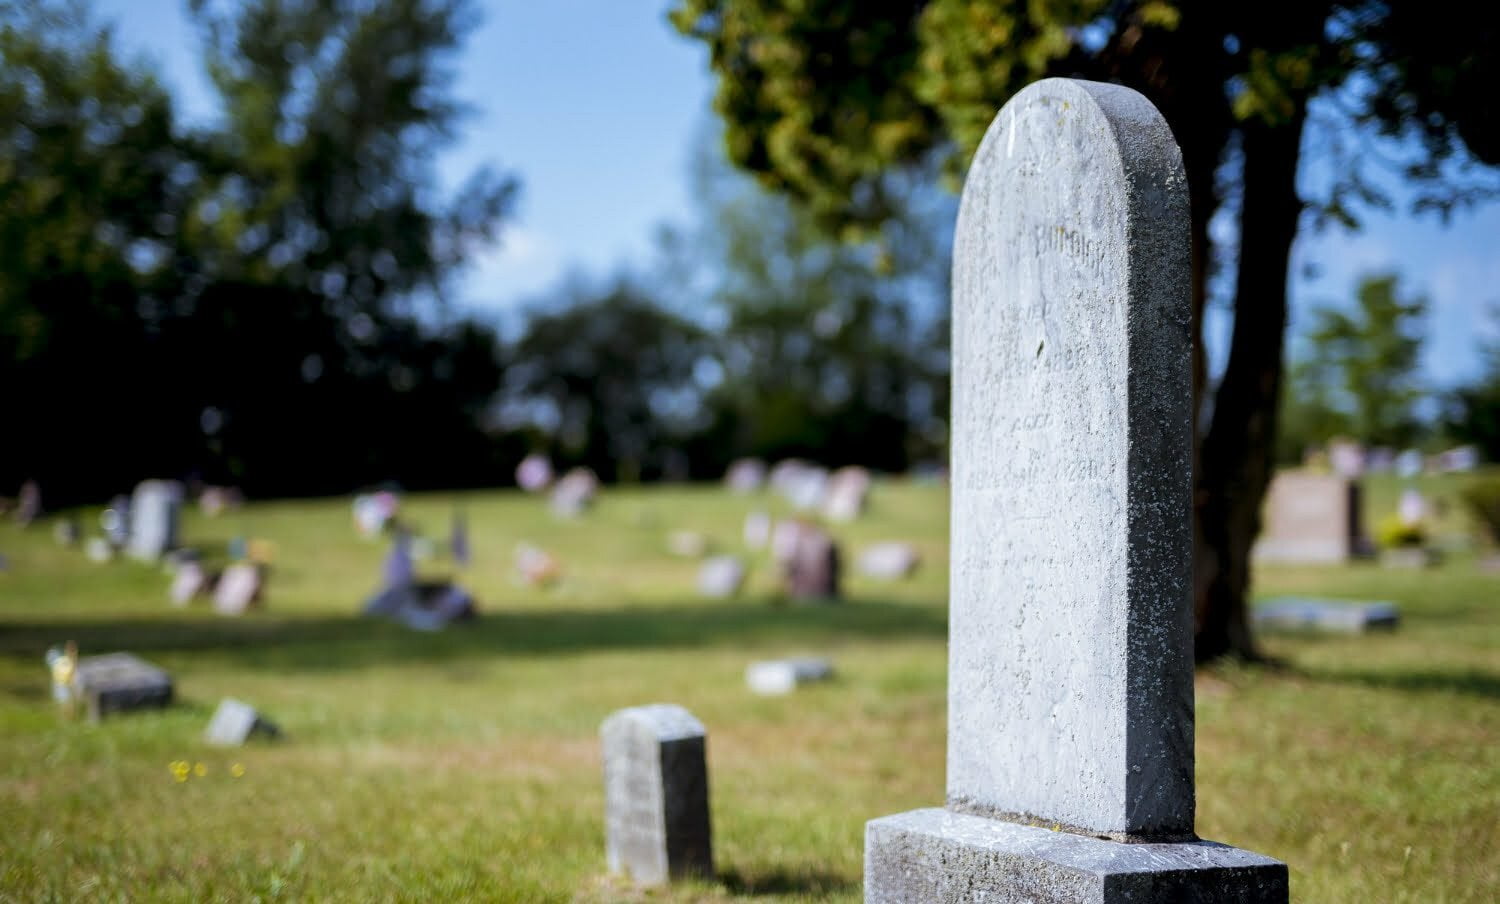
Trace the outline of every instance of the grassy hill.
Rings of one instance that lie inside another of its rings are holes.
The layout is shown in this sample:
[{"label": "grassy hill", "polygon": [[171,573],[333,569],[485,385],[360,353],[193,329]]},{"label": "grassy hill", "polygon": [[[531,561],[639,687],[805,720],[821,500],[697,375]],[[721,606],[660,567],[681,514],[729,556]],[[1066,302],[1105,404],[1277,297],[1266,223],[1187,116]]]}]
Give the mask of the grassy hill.
[{"label": "grassy hill", "polygon": [[[356,617],[378,577],[386,546],[357,537],[346,500],[260,503],[213,519],[186,514],[185,541],[215,553],[237,534],[275,543],[266,608],[235,620],[169,606],[164,572],[125,560],[99,565],[54,544],[47,527],[0,526],[0,712],[0,900],[478,900],[519,901],[859,900],[864,820],[942,801],[944,781],[947,490],[941,487],[877,483],[869,518],[837,530],[848,560],[865,543],[900,538],[919,544],[925,562],[913,580],[887,584],[851,576],[845,604],[815,608],[779,603],[768,562],[758,558],[748,591],[733,602],[696,597],[696,562],[666,552],[670,530],[703,530],[722,551],[741,552],[740,522],[752,508],[782,510],[770,497],[734,497],[715,487],[606,491],[594,512],[575,522],[553,520],[541,500],[506,491],[408,498],[403,516],[439,541],[456,504],[467,511],[475,563],[460,577],[481,602],[482,619],[433,635]],[[1500,578],[1481,574],[1463,551],[1432,571],[1390,572],[1373,565],[1261,572],[1256,591],[1396,600],[1406,621],[1394,635],[1264,638],[1284,669],[1210,669],[1198,677],[1198,832],[1289,861],[1295,899],[1311,901],[1492,901],[1500,884]],[[680,702],[706,723],[718,880],[644,893],[604,874],[598,723],[614,708],[655,701]],[[179,705],[90,724],[62,720],[49,698],[44,649],[71,638],[87,653],[130,649],[175,675]],[[751,660],[795,653],[831,656],[837,679],[779,699],[752,696],[742,673]],[[207,718],[224,695],[252,702],[285,729],[285,739],[224,752],[201,742]],[[562,561],[563,581],[544,590],[513,578],[513,549],[523,541],[545,548]],[[1374,486],[1372,516],[1395,503],[1390,487]],[[173,762],[202,763],[204,775],[177,782]],[[422,574],[449,573],[448,562],[419,562]]]}]

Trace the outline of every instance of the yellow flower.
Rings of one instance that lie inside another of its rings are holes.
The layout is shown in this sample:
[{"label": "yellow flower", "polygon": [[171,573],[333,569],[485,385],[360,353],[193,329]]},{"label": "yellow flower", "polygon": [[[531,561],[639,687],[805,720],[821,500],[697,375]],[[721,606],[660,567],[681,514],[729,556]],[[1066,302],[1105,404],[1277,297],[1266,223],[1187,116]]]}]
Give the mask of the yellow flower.
[{"label": "yellow flower", "polygon": [[230,769],[231,775],[236,778],[241,777],[245,774],[245,767],[240,763],[233,763]]},{"label": "yellow flower", "polygon": [[204,763],[199,762],[194,765],[193,770],[194,774],[200,777],[207,775],[207,769]]}]

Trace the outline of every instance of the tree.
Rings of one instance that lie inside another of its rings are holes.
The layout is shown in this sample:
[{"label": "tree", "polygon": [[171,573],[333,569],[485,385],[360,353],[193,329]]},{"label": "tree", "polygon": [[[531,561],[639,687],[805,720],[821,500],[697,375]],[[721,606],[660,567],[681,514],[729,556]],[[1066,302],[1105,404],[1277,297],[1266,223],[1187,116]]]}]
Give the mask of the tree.
[{"label": "tree", "polygon": [[1500,334],[1500,304],[1490,308],[1491,338],[1480,343],[1483,368],[1480,376],[1470,384],[1459,387],[1449,392],[1444,400],[1442,420],[1445,434],[1456,441],[1478,445],[1486,461],[1500,461],[1500,339],[1492,338]]},{"label": "tree", "polygon": [[1417,370],[1422,343],[1421,325],[1427,303],[1424,297],[1399,297],[1397,275],[1366,276],[1356,289],[1358,312],[1352,315],[1335,307],[1323,307],[1315,311],[1315,321],[1308,337],[1313,357],[1337,378],[1338,400],[1333,406],[1342,413],[1351,432],[1365,443],[1384,445],[1407,445],[1413,441],[1419,428],[1414,407],[1422,392]]},{"label": "tree", "polygon": [[[948,148],[953,175],[960,173],[997,109],[1024,85],[1040,77],[1060,75],[1123,83],[1144,93],[1163,112],[1182,150],[1191,198],[1194,330],[1200,332],[1214,266],[1234,260],[1234,325],[1226,368],[1210,400],[1201,341],[1194,361],[1194,391],[1204,416],[1195,449],[1195,646],[1200,659],[1256,655],[1245,612],[1251,543],[1258,532],[1261,500],[1271,477],[1281,383],[1289,252],[1304,215],[1297,180],[1310,102],[1326,98],[1348,134],[1394,136],[1415,150],[1399,175],[1427,183],[1416,204],[1443,212],[1497,192],[1464,163],[1500,164],[1500,124],[1487,97],[1500,66],[1490,49],[1500,35],[1500,10],[1436,2],[1171,3],[1166,0],[1075,0],[1047,4],[1002,0],[679,0],[670,16],[680,31],[707,44],[720,83],[714,105],[725,121],[730,158],[772,188],[804,200],[829,227],[857,236],[888,216],[892,207],[880,181],[887,171]],[[1337,180],[1317,206],[1326,219],[1350,224],[1360,203],[1387,203],[1363,172],[1361,149],[1348,150]],[[1222,208],[1239,222],[1234,255],[1217,246],[1208,224]],[[1237,179],[1219,178],[1227,166]]]}]

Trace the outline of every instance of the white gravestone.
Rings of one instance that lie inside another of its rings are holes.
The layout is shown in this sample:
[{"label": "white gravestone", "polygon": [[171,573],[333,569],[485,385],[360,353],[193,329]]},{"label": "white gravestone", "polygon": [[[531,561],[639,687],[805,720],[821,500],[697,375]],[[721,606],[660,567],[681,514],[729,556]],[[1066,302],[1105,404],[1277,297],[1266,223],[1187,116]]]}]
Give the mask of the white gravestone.
[{"label": "white gravestone", "polygon": [[640,885],[661,884],[670,879],[713,874],[705,751],[705,727],[683,707],[671,704],[655,704],[618,710],[601,724],[606,808],[606,853],[610,872],[625,872]]},{"label": "white gravestone", "polygon": [[953,288],[952,520],[947,807],[876,819],[866,826],[866,901],[1287,901],[1287,869],[1273,859],[1196,840],[1194,833],[1193,674],[1191,638],[1189,218],[1181,158],[1164,119],[1139,93],[1117,86],[1050,78],[1017,93],[993,121],[967,175],[955,237]]},{"label": "white gravestone", "polygon": [[182,493],[178,485],[167,481],[149,480],[141,483],[135,488],[129,507],[130,519],[128,549],[133,558],[154,562],[178,544],[178,521]]}]

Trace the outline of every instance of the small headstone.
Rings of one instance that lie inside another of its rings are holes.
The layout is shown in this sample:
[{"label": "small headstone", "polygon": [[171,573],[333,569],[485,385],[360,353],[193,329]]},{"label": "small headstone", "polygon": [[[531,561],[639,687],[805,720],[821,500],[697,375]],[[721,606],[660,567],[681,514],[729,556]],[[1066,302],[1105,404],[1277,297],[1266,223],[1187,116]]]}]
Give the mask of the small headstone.
[{"label": "small headstone", "polygon": [[704,728],[684,707],[670,704],[656,704],[619,710],[604,720],[600,730],[603,752],[605,794],[606,852],[609,871],[626,873],[639,885],[655,885],[679,878],[713,876],[713,868]]},{"label": "small headstone", "polygon": [[425,631],[437,631],[456,621],[468,620],[476,616],[477,611],[473,597],[459,585],[444,581],[414,583],[401,586],[384,588],[366,601],[363,611],[365,616],[389,618],[414,630]]},{"label": "small headstone", "polygon": [[727,470],[725,477],[725,484],[733,492],[743,494],[757,492],[764,486],[767,476],[767,467],[763,460],[752,458],[745,458],[734,461]]},{"label": "small headstone", "polygon": [[930,902],[1248,902],[1284,904],[1289,896],[1285,864],[1198,838],[1194,831],[1194,682],[1192,644],[1192,444],[1190,211],[1180,153],[1165,119],[1142,95],[1119,85],[1047,78],[1016,93],[993,120],[967,172],[953,244],[951,459],[952,491],[946,806],[884,817],[867,823],[864,891],[866,904]]},{"label": "small headstone", "polygon": [[115,546],[103,537],[95,536],[89,538],[85,544],[85,553],[91,562],[103,564],[112,560],[115,553]]},{"label": "small headstone", "polygon": [[761,695],[782,695],[790,693],[799,686],[810,682],[827,680],[833,676],[832,664],[827,659],[813,658],[796,658],[756,662],[747,667],[745,675],[747,685],[752,692]]},{"label": "small headstone", "polygon": [[770,539],[772,524],[770,516],[766,512],[756,511],[748,514],[745,519],[742,531],[743,540],[746,547],[753,550],[757,550],[766,546]]},{"label": "small headstone", "polygon": [[1408,527],[1413,527],[1421,524],[1427,518],[1427,503],[1425,498],[1419,490],[1412,488],[1407,488],[1401,492],[1398,503],[1398,515],[1402,524]]},{"label": "small headstone", "polygon": [[863,514],[872,480],[868,470],[858,467],[846,467],[836,471],[830,476],[822,505],[823,514],[832,521],[846,522],[853,521]]},{"label": "small headstone", "polygon": [[1365,464],[1365,452],[1362,446],[1355,442],[1344,440],[1334,440],[1329,442],[1327,452],[1330,466],[1336,475],[1352,480],[1363,476]]},{"label": "small headstone", "polygon": [[549,585],[561,577],[561,567],[557,559],[549,553],[529,543],[520,543],[515,550],[515,564],[517,575],[526,586],[539,587]]},{"label": "small headstone", "polygon": [[383,566],[383,582],[385,587],[399,587],[411,584],[415,578],[413,558],[411,549],[412,541],[411,536],[404,530],[398,530],[393,539],[391,549],[387,556]]},{"label": "small headstone", "polygon": [[1362,553],[1363,545],[1360,484],[1342,477],[1302,472],[1281,472],[1272,480],[1264,507],[1263,528],[1251,552],[1257,561],[1291,564],[1331,564],[1344,562]]},{"label": "small headstone", "polygon": [[797,509],[807,511],[815,509],[823,503],[830,475],[826,469],[799,459],[789,459],[778,463],[772,470],[768,478],[769,483]]},{"label": "small headstone", "polygon": [[715,598],[725,598],[735,596],[742,587],[746,577],[746,569],[744,563],[735,556],[722,555],[710,558],[704,561],[700,567],[697,582],[699,592],[705,596]]},{"label": "small headstone", "polygon": [[261,566],[251,562],[237,562],[225,569],[214,589],[214,609],[218,614],[228,616],[240,616],[252,606],[261,602],[264,583],[264,573]]},{"label": "small headstone", "polygon": [[515,475],[517,483],[524,491],[531,493],[539,492],[545,489],[551,484],[553,477],[553,469],[549,460],[543,455],[534,453],[525,457],[517,467]]},{"label": "small headstone", "polygon": [[884,580],[898,580],[910,576],[915,570],[921,559],[913,544],[898,542],[885,542],[872,545],[864,549],[857,560],[860,573],[868,577]]},{"label": "small headstone", "polygon": [[150,480],[141,482],[135,489],[129,507],[130,518],[128,549],[131,556],[139,560],[155,562],[168,551],[178,545],[178,526],[182,490],[179,484],[158,480]]},{"label": "small headstone", "polygon": [[241,746],[254,734],[258,733],[271,737],[279,736],[280,732],[278,727],[264,718],[249,704],[230,698],[223,698],[205,731],[205,743],[216,746]]},{"label": "small headstone", "polygon": [[55,523],[53,529],[53,538],[59,545],[69,547],[76,546],[79,542],[81,534],[80,526],[77,520],[72,518],[62,518]]},{"label": "small headstone", "polygon": [[551,508],[556,515],[563,517],[575,517],[583,513],[594,501],[599,489],[599,481],[592,471],[586,468],[574,468],[562,477],[553,488],[551,496]]},{"label": "small headstone", "polygon": [[173,683],[165,671],[128,653],[120,652],[104,655],[80,658],[77,662],[74,682],[79,697],[84,701],[90,719],[96,721],[105,715],[142,708],[167,706],[173,698]]},{"label": "small headstone", "polygon": [[237,508],[243,504],[243,496],[237,488],[217,486],[206,486],[199,492],[198,503],[200,511],[204,516],[212,518],[217,517],[225,511],[233,508]]},{"label": "small headstone", "polygon": [[35,480],[27,480],[21,486],[18,494],[14,516],[16,523],[23,527],[29,526],[40,516],[42,508],[40,487]]},{"label": "small headstone", "polygon": [[1396,457],[1395,468],[1397,475],[1404,479],[1409,479],[1416,476],[1422,472],[1424,464],[1423,454],[1419,450],[1408,449],[1403,451]]},{"label": "small headstone", "polygon": [[1478,448],[1472,445],[1464,445],[1447,450],[1438,454],[1438,470],[1445,472],[1471,472],[1479,466],[1480,456]]},{"label": "small headstone", "polygon": [[680,530],[671,532],[668,536],[667,541],[668,549],[673,555],[686,558],[700,558],[708,552],[710,544],[708,537],[699,531]]},{"label": "small headstone", "polygon": [[1344,633],[1359,633],[1376,629],[1395,629],[1399,623],[1399,611],[1395,604],[1387,601],[1362,602],[1296,597],[1279,597],[1264,601],[1252,610],[1253,621],[1259,627],[1269,629],[1298,630],[1313,630]]},{"label": "small headstone", "polygon": [[199,562],[191,561],[183,564],[176,572],[170,590],[170,598],[174,605],[186,606],[196,597],[206,594],[210,587],[208,574]]},{"label": "small headstone", "polygon": [[357,532],[368,539],[380,535],[395,518],[400,508],[400,496],[391,490],[383,490],[377,492],[356,496],[353,505],[353,517]]},{"label": "small headstone", "polygon": [[838,546],[829,533],[812,523],[794,520],[780,523],[777,528],[778,536],[773,536],[773,552],[780,568],[783,590],[787,596],[795,600],[812,601],[832,601],[840,596],[841,561]]}]

